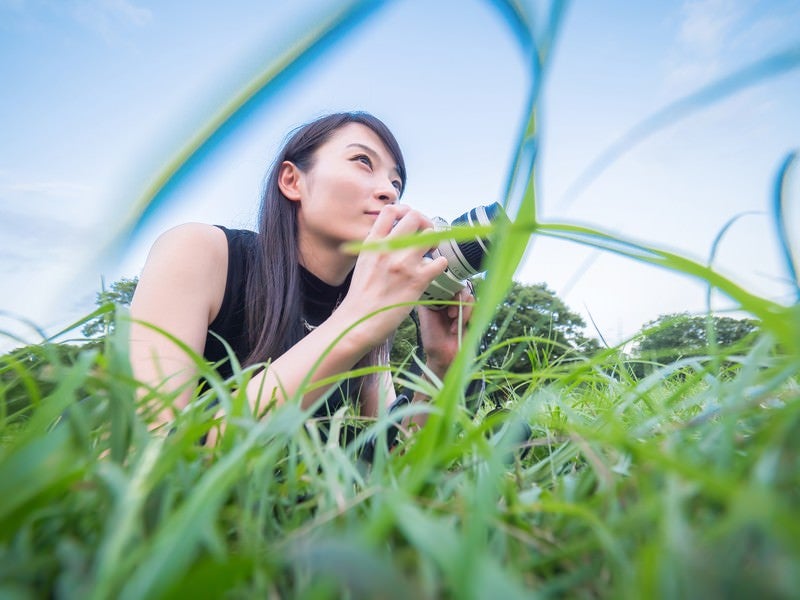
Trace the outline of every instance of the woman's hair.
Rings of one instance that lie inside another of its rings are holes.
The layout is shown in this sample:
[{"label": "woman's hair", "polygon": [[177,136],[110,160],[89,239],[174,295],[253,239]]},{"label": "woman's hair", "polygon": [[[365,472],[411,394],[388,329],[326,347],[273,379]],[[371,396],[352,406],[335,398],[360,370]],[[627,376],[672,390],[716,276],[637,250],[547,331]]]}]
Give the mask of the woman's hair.
[{"label": "woman's hair", "polygon": [[[370,114],[363,112],[343,112],[324,116],[298,128],[290,136],[270,169],[262,199],[256,249],[246,283],[245,322],[249,337],[250,353],[244,363],[248,365],[279,357],[303,337],[300,262],[298,243],[297,203],[289,200],[281,192],[278,181],[283,161],[290,161],[305,173],[313,166],[316,150],[322,145],[341,127],[350,123],[359,123],[371,129],[382,141],[395,160],[404,189],[406,176],[404,159],[396,139],[384,123]],[[383,348],[376,348],[367,358],[372,364],[389,352],[386,343]]]}]

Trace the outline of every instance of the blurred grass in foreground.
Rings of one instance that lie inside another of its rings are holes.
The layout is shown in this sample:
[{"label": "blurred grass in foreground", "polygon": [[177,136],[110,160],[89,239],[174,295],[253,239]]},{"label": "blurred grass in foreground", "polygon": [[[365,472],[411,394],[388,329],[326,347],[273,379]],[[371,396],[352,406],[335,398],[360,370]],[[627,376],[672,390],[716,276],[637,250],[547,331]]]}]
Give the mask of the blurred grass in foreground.
[{"label": "blurred grass in foreground", "polygon": [[[800,394],[797,356],[785,354],[767,332],[744,354],[728,353],[682,360],[634,380],[626,355],[610,348],[590,359],[541,366],[528,376],[475,366],[507,411],[473,416],[459,408],[449,426],[451,443],[434,446],[423,462],[415,459],[423,436],[411,437],[391,454],[379,448],[372,466],[358,459],[357,443],[342,445],[335,434],[323,443],[316,425],[290,403],[260,422],[251,416],[234,387],[249,373],[238,371],[230,383],[218,382],[177,417],[169,437],[147,431],[157,404],[171,402],[156,392],[137,400],[127,364],[124,326],[100,347],[63,355],[43,345],[41,362],[9,354],[0,361],[3,412],[0,435],[0,592],[4,597],[147,598],[178,596],[295,597],[540,597],[792,597],[800,580]],[[205,448],[197,442],[213,425],[207,406],[217,398],[233,417],[217,448]],[[381,437],[390,420],[387,416],[368,424],[367,432]],[[355,419],[343,412],[341,426]]]}]

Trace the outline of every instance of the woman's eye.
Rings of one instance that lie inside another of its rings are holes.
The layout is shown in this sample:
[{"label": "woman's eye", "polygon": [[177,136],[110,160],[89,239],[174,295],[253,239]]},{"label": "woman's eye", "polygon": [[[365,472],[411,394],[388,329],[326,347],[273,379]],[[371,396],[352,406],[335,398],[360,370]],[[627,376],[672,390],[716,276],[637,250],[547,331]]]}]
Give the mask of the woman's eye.
[{"label": "woman's eye", "polygon": [[372,165],[372,162],[370,158],[366,155],[356,155],[353,160],[354,160],[358,161],[370,167],[371,169]]},{"label": "woman's eye", "polygon": [[402,184],[398,181],[393,181],[392,184],[395,188],[397,190],[398,194],[402,193]]}]

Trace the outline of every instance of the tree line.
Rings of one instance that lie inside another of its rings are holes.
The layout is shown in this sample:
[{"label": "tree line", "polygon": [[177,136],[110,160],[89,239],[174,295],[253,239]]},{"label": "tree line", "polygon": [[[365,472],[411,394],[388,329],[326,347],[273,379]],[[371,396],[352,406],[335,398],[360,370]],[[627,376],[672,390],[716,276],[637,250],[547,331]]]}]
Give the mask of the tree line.
[{"label": "tree line", "polygon": [[[487,363],[493,367],[521,375],[562,361],[586,359],[603,349],[599,339],[586,334],[586,322],[544,284],[526,284],[514,282],[488,328],[481,345]],[[637,377],[643,377],[661,366],[681,360],[708,356],[718,352],[745,351],[759,329],[755,320],[713,315],[700,316],[681,313],[664,315],[644,325],[634,340],[631,351],[626,358],[630,373]],[[122,278],[96,294],[97,314],[83,325],[82,332],[86,339],[82,343],[40,344],[19,348],[4,355],[0,364],[0,393],[7,399],[28,395],[34,389],[41,395],[56,384],[50,365],[73,362],[81,350],[98,346],[115,327],[115,306],[129,306],[139,278]],[[393,341],[391,360],[393,365],[409,364],[417,346],[416,328],[412,320],[408,318],[400,327]],[[19,376],[24,365],[26,373],[39,372],[37,387]]]}]

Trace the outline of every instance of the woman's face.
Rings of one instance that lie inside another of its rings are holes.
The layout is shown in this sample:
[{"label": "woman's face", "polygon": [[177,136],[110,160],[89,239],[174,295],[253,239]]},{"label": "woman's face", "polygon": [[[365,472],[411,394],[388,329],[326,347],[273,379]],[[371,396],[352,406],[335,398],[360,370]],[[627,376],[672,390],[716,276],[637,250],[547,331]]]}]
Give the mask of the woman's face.
[{"label": "woman's face", "polygon": [[327,141],[316,150],[311,168],[298,174],[298,226],[301,239],[304,243],[321,244],[338,249],[343,242],[364,241],[384,205],[397,202],[402,190],[402,181],[394,159],[378,135],[367,126],[357,123],[348,123],[335,131]]}]

